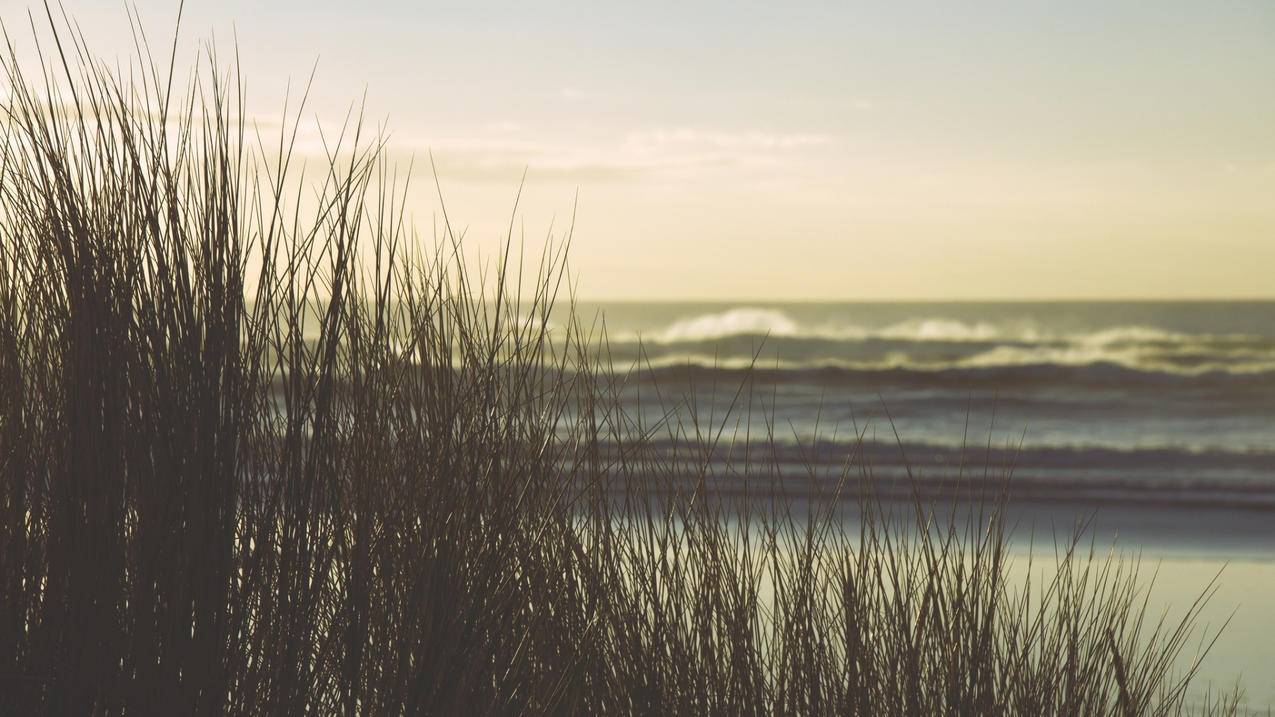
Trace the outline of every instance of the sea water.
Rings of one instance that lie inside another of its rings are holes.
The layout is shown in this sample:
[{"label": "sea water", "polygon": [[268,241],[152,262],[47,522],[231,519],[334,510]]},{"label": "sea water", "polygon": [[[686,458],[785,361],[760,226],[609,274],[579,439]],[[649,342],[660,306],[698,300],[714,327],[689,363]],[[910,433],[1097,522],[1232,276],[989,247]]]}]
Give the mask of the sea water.
[{"label": "sea water", "polygon": [[1050,533],[1066,535],[1078,520],[1089,521],[1098,544],[1127,555],[1139,555],[1148,572],[1160,566],[1151,604],[1181,614],[1220,569],[1219,589],[1202,618],[1209,628],[1230,624],[1203,666],[1200,684],[1227,689],[1238,676],[1254,707],[1275,705],[1275,612],[1268,607],[1275,581],[1275,302],[826,303],[580,303],[573,310],[596,339],[605,326],[606,351],[614,371],[626,375],[622,397],[628,411],[655,427],[654,446],[706,434],[728,443],[757,442],[791,464],[795,492],[801,493],[812,463],[832,476],[850,452],[873,465],[873,474],[886,481],[911,476],[923,483],[983,476],[980,464],[1011,468],[1015,550],[1051,545]]}]

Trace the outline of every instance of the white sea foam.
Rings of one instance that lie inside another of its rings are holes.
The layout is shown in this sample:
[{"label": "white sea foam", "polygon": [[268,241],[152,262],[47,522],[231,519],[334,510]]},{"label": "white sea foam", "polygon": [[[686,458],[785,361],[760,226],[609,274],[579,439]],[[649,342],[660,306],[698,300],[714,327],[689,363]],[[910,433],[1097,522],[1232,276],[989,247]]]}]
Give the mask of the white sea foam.
[{"label": "white sea foam", "polygon": [[[1186,334],[1143,324],[1100,326],[1088,331],[1043,329],[1031,321],[963,321],[940,317],[919,317],[872,328],[832,316],[816,322],[802,322],[781,308],[743,307],[684,317],[645,337],[663,345],[710,341],[735,336],[766,335],[779,340],[759,365],[774,368],[833,366],[858,369],[905,368],[921,369],[978,368],[1035,365],[1081,366],[1108,363],[1132,369],[1191,375],[1219,371],[1233,374],[1266,372],[1275,369],[1275,342],[1266,337],[1237,334]],[[848,344],[844,351],[833,346],[784,348],[784,339],[817,339]],[[712,364],[724,367],[750,363],[754,356],[713,354]],[[697,363],[705,357],[682,353],[657,356],[658,364]],[[623,343],[637,341],[639,335],[612,338]],[[886,342],[881,345],[848,345],[868,341]],[[968,344],[968,349],[945,345]]]},{"label": "white sea foam", "polygon": [[971,342],[1011,341],[1024,343],[1041,342],[1067,342],[1094,345],[1195,343],[1206,342],[1241,342],[1259,338],[1241,334],[1187,334],[1139,324],[1111,326],[1084,332],[1045,331],[1028,322],[1019,321],[1001,324],[984,321],[968,322],[938,317],[912,319],[875,328],[847,322],[824,321],[816,325],[803,324],[779,308],[741,307],[682,318],[653,335],[665,342],[701,340],[753,334],[854,340],[875,338],[896,340]]},{"label": "white sea foam", "polygon": [[1167,331],[1153,327],[1137,325],[1130,326],[1119,326],[1083,334],[1074,334],[1069,337],[1073,340],[1091,345],[1100,345],[1162,343],[1184,343],[1208,337],[1202,337]]},{"label": "white sea foam", "polygon": [[767,309],[746,307],[683,319],[674,323],[659,334],[659,339],[666,342],[703,340],[743,334],[767,334],[777,336],[799,335],[799,325],[782,311]]},{"label": "white sea foam", "polygon": [[921,319],[901,322],[874,333],[876,337],[900,340],[927,341],[992,341],[1006,338],[1006,331],[992,324],[983,322],[972,324],[946,319]]},{"label": "white sea foam", "polygon": [[989,341],[1002,340],[1033,341],[1042,337],[1033,327],[1021,327],[1011,330],[986,322],[970,323],[940,318],[913,319],[875,329],[853,324],[827,322],[814,326],[803,325],[782,310],[750,307],[741,307],[733,309],[680,319],[655,335],[658,340],[664,342],[708,340],[738,335],[767,335],[785,337],[803,337],[842,340],[884,339],[922,341]]},{"label": "white sea foam", "polygon": [[983,322],[972,324],[941,318],[909,320],[878,329],[843,323],[824,323],[817,326],[804,326],[783,311],[775,309],[742,307],[729,310],[680,319],[657,334],[658,340],[665,342],[706,340],[737,335],[762,335],[851,340],[877,338],[897,340],[932,341],[989,341],[1008,338],[1019,340],[1033,340],[1038,334],[1030,329],[1020,332],[1020,336],[1009,336],[1005,330],[992,324]]},{"label": "white sea foam", "polygon": [[1113,350],[1101,344],[1082,344],[1057,346],[999,346],[960,361],[958,365],[964,367],[985,367],[1048,364],[1074,366],[1101,363],[1111,363],[1133,368],[1140,367],[1142,352],[1135,349]]}]

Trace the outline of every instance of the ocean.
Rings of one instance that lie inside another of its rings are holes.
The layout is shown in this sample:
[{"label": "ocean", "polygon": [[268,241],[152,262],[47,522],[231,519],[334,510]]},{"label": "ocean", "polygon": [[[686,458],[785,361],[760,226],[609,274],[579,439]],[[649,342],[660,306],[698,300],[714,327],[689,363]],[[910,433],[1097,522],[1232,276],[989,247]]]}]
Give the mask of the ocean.
[{"label": "ocean", "polygon": [[1275,301],[904,303],[580,303],[575,314],[596,339],[605,327],[609,360],[623,380],[622,402],[646,426],[659,426],[652,443],[672,445],[698,432],[721,443],[769,445],[797,495],[810,486],[809,465],[831,476],[852,452],[884,483],[915,484],[937,491],[959,476],[972,481],[1009,474],[1013,550],[1038,558],[1081,521],[1087,525],[1096,550],[1142,561],[1153,611],[1179,616],[1220,573],[1215,591],[1200,619],[1207,631],[1228,625],[1200,670],[1199,687],[1216,690],[1241,685],[1258,711],[1275,704],[1275,613],[1268,606],[1275,589]]},{"label": "ocean", "polygon": [[[610,358],[618,370],[634,374],[625,393],[631,408],[651,422],[668,412],[673,396],[694,404],[697,415],[724,422],[732,434],[820,448],[835,461],[839,443],[860,438],[884,476],[898,471],[904,462],[937,475],[961,460],[988,459],[969,450],[991,446],[994,463],[1014,459],[1014,489],[1025,499],[1131,504],[1148,503],[1275,510],[1275,302],[783,303],[582,303],[575,308],[582,320],[605,322]],[[746,383],[746,400],[736,390]]]}]

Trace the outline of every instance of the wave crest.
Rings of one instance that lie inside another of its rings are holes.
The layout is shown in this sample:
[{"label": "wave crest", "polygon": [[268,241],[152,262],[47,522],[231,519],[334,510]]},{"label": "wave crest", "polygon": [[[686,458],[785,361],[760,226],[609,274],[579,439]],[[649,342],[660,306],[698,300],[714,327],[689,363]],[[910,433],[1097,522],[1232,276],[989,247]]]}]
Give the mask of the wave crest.
[{"label": "wave crest", "polygon": [[[915,318],[875,327],[844,321],[828,321],[815,325],[804,324],[779,308],[740,307],[721,311],[681,318],[654,334],[656,340],[663,343],[692,342],[743,336],[769,335],[777,337],[851,341],[880,340],[922,342],[1010,342],[1022,344],[1069,344],[1099,347],[1150,345],[1171,346],[1188,344],[1241,346],[1270,343],[1264,337],[1241,334],[1187,334],[1142,324],[1117,325],[1070,332],[1044,330],[1030,322],[1018,321],[999,323],[986,321],[970,322],[940,317]],[[638,334],[616,337],[622,341],[637,341]]]},{"label": "wave crest", "polygon": [[678,320],[659,334],[659,339],[664,342],[693,341],[721,338],[734,335],[765,334],[780,336],[796,336],[800,331],[799,324],[781,310],[745,307]]}]

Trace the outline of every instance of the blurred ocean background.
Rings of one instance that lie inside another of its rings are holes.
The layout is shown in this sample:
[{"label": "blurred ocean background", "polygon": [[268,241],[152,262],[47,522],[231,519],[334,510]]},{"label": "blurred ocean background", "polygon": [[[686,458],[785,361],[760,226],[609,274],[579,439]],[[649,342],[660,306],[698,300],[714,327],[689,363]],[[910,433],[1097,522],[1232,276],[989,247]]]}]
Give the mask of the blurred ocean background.
[{"label": "blurred ocean background", "polygon": [[[803,303],[781,304],[640,303],[581,304],[576,313],[587,321],[605,321],[611,359],[618,368],[636,370],[627,390],[633,406],[653,421],[668,405],[652,399],[651,387],[688,389],[701,416],[721,417],[736,402],[729,430],[796,444],[825,446],[832,457],[836,444],[860,436],[884,475],[898,469],[896,427],[910,463],[936,474],[960,461],[961,446],[990,444],[998,461],[1008,453],[1015,457],[1015,488],[1022,498],[1107,503],[1206,506],[1275,510],[1275,302],[1058,303]],[[752,405],[741,411],[735,389],[748,377]]]},{"label": "blurred ocean background", "polygon": [[1010,464],[1011,514],[1019,553],[1050,551],[1080,520],[1089,523],[1094,548],[1141,560],[1149,585],[1154,575],[1153,610],[1188,606],[1219,572],[1218,590],[1201,620],[1211,630],[1230,624],[1202,669],[1201,687],[1232,688],[1237,674],[1254,708],[1275,704],[1275,613],[1268,606],[1275,591],[1275,302],[1153,302],[876,303],[580,303],[574,310],[596,338],[604,328],[615,370],[628,374],[622,394],[628,410],[648,423],[698,421],[722,427],[725,442],[776,442],[797,493],[806,485],[810,462],[832,475],[855,444],[877,478],[905,486],[907,471],[929,488],[951,483],[958,473],[978,481],[986,464],[998,478]]}]

